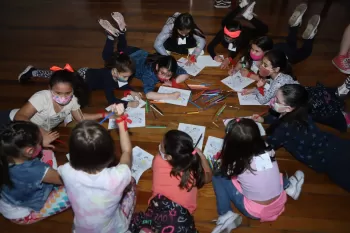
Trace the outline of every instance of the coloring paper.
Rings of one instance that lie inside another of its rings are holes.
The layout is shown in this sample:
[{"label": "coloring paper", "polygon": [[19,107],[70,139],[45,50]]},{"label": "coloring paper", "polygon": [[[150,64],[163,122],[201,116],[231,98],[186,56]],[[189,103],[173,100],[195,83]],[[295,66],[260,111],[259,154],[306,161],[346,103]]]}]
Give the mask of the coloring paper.
[{"label": "coloring paper", "polygon": [[135,179],[137,184],[142,175],[145,171],[152,167],[153,155],[152,155],[140,148],[140,147],[137,146],[133,148],[132,153],[133,158],[131,171],[132,173],[132,175]]},{"label": "coloring paper", "polygon": [[[238,97],[240,105],[261,105],[256,98],[257,98],[255,94],[243,95],[241,93],[237,93],[238,95]],[[264,104],[267,105],[269,105],[269,103]]]},{"label": "coloring paper", "polygon": [[[127,115],[128,113],[128,118],[132,121],[131,123],[127,123],[128,128],[145,127],[146,123],[145,114],[145,109],[143,108],[128,108],[125,112]],[[114,129],[118,127],[116,122],[115,119],[109,119],[108,129]]]},{"label": "coloring paper", "polygon": [[204,68],[205,67],[197,63],[195,63],[191,65],[187,66],[186,63],[188,61],[187,59],[182,57],[177,62],[179,67],[181,67],[189,74],[193,76],[197,76]]},{"label": "coloring paper", "polygon": [[202,150],[205,133],[205,128],[204,126],[194,125],[190,124],[180,123],[178,127],[178,130],[185,132],[190,135],[193,140],[193,142],[195,145],[202,134],[202,137],[197,146],[198,148]]},{"label": "coloring paper", "polygon": [[235,91],[240,91],[249,85],[254,82],[254,80],[246,77],[243,77],[240,72],[236,72],[233,76],[229,76],[222,80],[220,81]]},{"label": "coloring paper", "polygon": [[206,144],[205,149],[203,153],[206,157],[212,159],[214,158],[216,154],[222,150],[223,142],[224,141],[223,139],[211,136],[209,136]]}]

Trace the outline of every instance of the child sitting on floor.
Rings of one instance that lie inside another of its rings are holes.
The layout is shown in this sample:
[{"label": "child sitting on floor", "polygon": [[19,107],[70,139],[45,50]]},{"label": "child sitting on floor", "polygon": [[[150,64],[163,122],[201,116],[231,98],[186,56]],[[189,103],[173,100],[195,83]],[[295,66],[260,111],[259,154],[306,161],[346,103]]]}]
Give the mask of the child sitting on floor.
[{"label": "child sitting on floor", "polygon": [[[65,189],[62,185],[58,172],[50,167],[56,163],[52,151],[42,151],[42,137],[38,126],[30,122],[19,121],[8,124],[0,133],[0,193],[0,212],[4,217],[17,224],[31,224],[63,211],[70,207],[70,204]],[[39,157],[43,155],[41,159]]]},{"label": "child sitting on floor", "polygon": [[[145,213],[141,213],[135,216],[130,227],[131,232],[138,232],[142,230],[145,232],[180,232],[183,228],[189,233],[193,233],[197,232],[195,226],[194,219],[192,215],[196,209],[197,205],[197,192],[203,185],[210,182],[212,173],[206,158],[198,148],[194,148],[194,143],[191,137],[186,133],[176,130],[171,130],[166,133],[159,147],[159,154],[155,156],[152,167],[153,171],[152,189],[153,193],[149,201],[149,205]],[[187,221],[178,221],[178,219],[187,219]],[[157,216],[165,216],[160,218]]]}]

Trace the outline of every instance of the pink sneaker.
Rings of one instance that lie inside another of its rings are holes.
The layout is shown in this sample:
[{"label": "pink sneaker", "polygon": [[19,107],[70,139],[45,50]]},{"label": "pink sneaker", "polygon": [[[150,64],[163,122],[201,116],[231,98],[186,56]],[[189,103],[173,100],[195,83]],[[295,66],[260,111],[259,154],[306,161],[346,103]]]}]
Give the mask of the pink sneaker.
[{"label": "pink sneaker", "polygon": [[332,62],[334,66],[339,69],[342,73],[349,74],[350,74],[350,69],[349,58],[345,55],[339,55],[333,59]]}]

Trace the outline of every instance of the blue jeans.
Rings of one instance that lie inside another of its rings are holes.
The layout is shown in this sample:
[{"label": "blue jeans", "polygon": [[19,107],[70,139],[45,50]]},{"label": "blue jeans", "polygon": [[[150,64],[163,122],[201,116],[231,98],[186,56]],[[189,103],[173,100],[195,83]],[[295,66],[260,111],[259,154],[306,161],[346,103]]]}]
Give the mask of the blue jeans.
[{"label": "blue jeans", "polygon": [[[232,201],[237,209],[244,215],[252,219],[258,219],[248,213],[244,205],[244,195],[238,191],[236,187],[233,185],[232,180],[222,176],[213,176],[212,181],[214,189],[216,196],[216,201],[217,211],[220,216],[223,215],[229,211],[233,211],[231,207],[231,201]],[[283,184],[285,190],[289,185],[289,181],[288,178],[284,177],[283,180]]]}]

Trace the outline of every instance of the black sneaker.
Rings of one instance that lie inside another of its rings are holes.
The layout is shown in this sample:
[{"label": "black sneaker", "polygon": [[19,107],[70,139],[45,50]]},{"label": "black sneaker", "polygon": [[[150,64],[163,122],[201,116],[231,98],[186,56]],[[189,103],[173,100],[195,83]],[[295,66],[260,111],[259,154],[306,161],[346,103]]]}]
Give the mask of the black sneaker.
[{"label": "black sneaker", "polygon": [[20,73],[19,77],[18,75],[18,80],[20,83],[24,83],[29,81],[33,76],[32,75],[32,71],[36,70],[33,66],[29,65],[22,73]]},{"label": "black sneaker", "polygon": [[214,4],[214,7],[217,8],[227,8],[231,7],[231,3],[227,1],[221,0],[216,0]]}]

